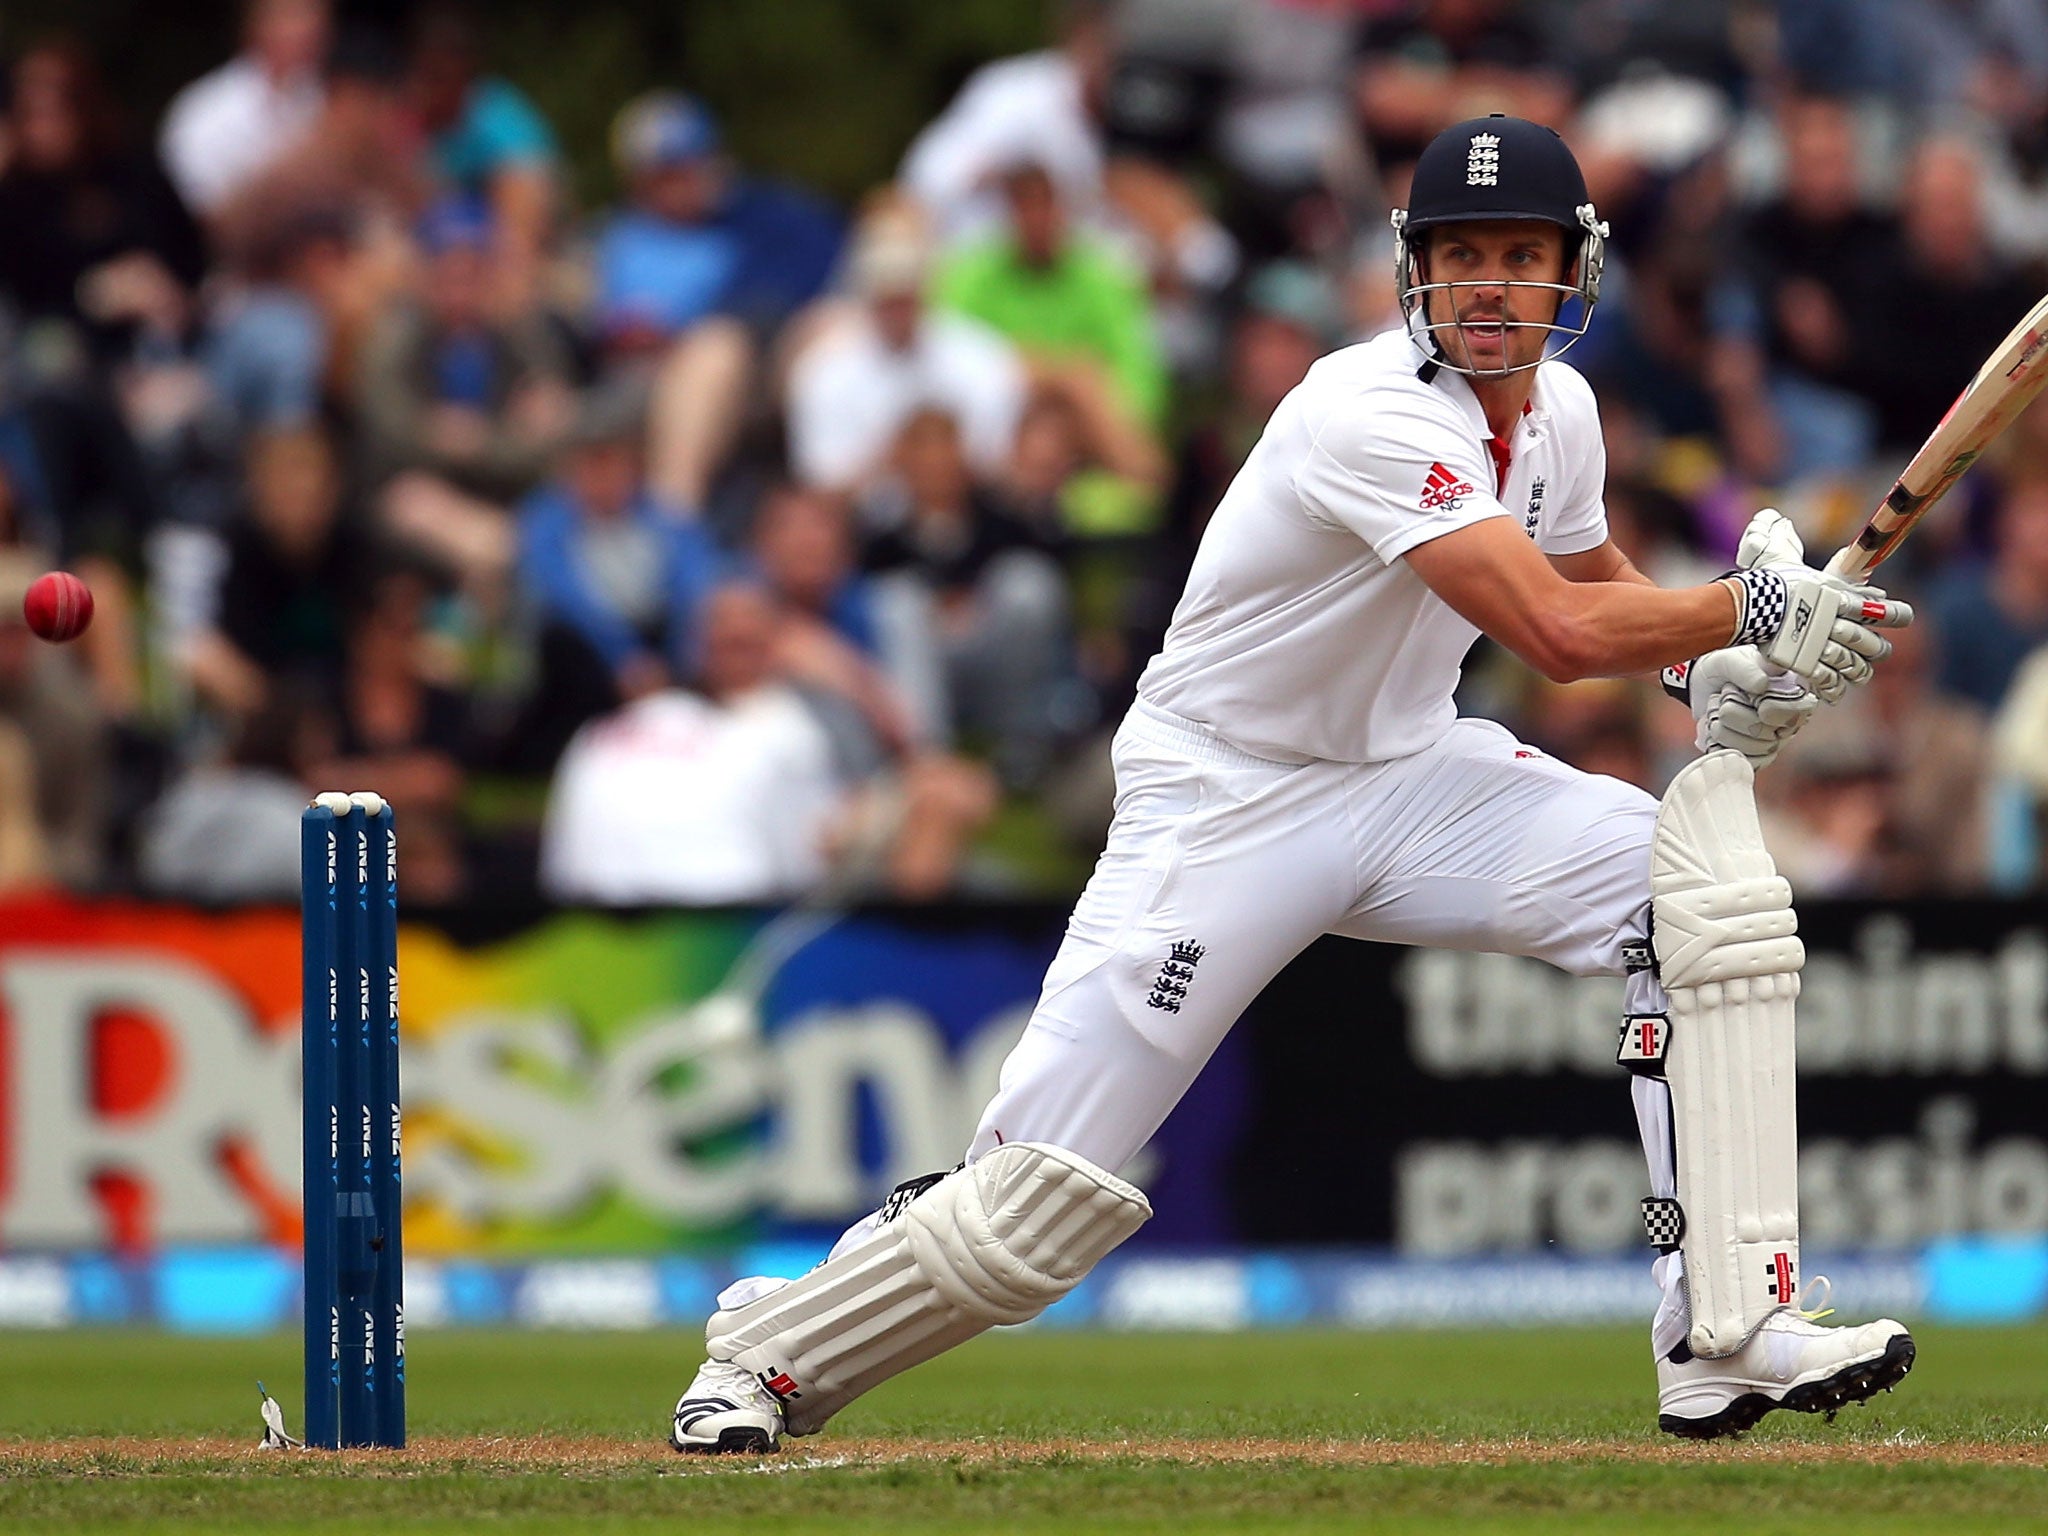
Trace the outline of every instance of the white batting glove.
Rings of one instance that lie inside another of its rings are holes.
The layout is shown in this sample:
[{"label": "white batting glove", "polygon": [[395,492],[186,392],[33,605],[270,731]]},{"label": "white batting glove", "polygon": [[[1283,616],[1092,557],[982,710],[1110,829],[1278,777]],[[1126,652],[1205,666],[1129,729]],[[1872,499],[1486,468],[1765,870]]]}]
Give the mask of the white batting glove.
[{"label": "white batting glove", "polygon": [[1890,654],[1891,643],[1875,630],[1908,626],[1914,617],[1908,605],[1890,600],[1879,587],[1852,585],[1807,565],[1803,542],[1790,520],[1775,509],[1762,508],[1753,516],[1740,541],[1736,570],[1727,580],[1736,591],[1740,610],[1734,644],[1758,644],[1768,664],[1806,678],[1822,702],[1836,703],[1850,687],[1868,681],[1875,665]]},{"label": "white batting glove", "polygon": [[1738,568],[1745,570],[1777,565],[1807,565],[1803,542],[1792,521],[1776,509],[1766,507],[1754,514],[1740,540],[1736,563]]},{"label": "white batting glove", "polygon": [[1803,565],[1782,565],[1733,572],[1722,579],[1737,595],[1737,623],[1730,645],[1757,644],[1766,662],[1804,677],[1822,698],[1833,703],[1851,686],[1868,680],[1875,664],[1889,656],[1892,646],[1879,630],[1909,626],[1914,616],[1909,605],[1889,599],[1876,587],[1858,587]]},{"label": "white batting glove", "polygon": [[1798,676],[1770,669],[1756,646],[1740,646],[1707,653],[1682,670],[1686,696],[1696,721],[1696,746],[1703,751],[1718,747],[1740,752],[1760,772],[1818,709],[1820,701]]}]

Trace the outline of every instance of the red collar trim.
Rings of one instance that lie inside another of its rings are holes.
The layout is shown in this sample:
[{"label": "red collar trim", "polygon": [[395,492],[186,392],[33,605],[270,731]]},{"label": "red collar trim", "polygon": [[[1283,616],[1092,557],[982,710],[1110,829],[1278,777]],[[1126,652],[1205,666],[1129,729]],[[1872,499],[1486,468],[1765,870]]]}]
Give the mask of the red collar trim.
[{"label": "red collar trim", "polygon": [[[1495,468],[1496,496],[1503,494],[1510,467],[1512,451],[1511,441],[1489,436],[1485,445]],[[1526,416],[1532,412],[1532,402],[1525,400],[1521,415]]]}]

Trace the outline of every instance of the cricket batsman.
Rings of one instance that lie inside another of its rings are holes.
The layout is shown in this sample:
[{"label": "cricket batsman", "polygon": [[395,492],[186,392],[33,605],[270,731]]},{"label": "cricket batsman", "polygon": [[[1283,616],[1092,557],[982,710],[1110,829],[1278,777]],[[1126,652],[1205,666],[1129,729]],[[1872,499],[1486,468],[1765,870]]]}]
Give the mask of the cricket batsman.
[{"label": "cricket batsman", "polygon": [[[1893,1386],[1911,1368],[1915,1344],[1897,1321],[1824,1328],[1801,1309],[1792,1018],[1803,957],[1791,901],[1758,832],[1751,780],[1818,706],[1869,678],[1910,609],[1813,569],[1785,519],[1759,511],[1730,573],[1701,587],[1658,589],[1609,538],[1603,505],[1604,453],[1592,390],[1558,355],[1583,333],[1598,298],[1606,230],[1568,147],[1549,127],[1496,115],[1447,128],[1422,154],[1396,225],[1403,327],[1322,358],[1279,407],[1209,523],[1165,641],[1114,741],[1117,806],[1107,844],[961,1167],[903,1185],[805,1277],[735,1282],[707,1326],[708,1359],[674,1410],[672,1444],[685,1451],[765,1451],[823,1424],[867,1389],[988,1329],[1034,1318],[1150,1216],[1146,1196],[1115,1174],[1147,1142],[1260,989],[1317,935],[1533,956],[1575,974],[1624,976],[1620,1048],[1650,1169],[1645,1214],[1661,1298],[1651,1325],[1662,1429],[1695,1438],[1739,1434],[1772,1410],[1826,1411]],[[1615,779],[1582,773],[1453,708],[1463,656],[1483,633],[1556,682],[1657,671],[1693,708],[1701,751],[1659,801]],[[1298,1019],[1299,1028],[1364,1029],[1370,1020]]]}]

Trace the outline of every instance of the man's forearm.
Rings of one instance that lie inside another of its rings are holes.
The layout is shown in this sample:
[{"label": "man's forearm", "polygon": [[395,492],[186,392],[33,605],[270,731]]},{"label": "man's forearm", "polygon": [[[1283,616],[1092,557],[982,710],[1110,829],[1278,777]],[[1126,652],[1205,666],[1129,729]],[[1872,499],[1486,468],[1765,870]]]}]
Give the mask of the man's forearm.
[{"label": "man's forearm", "polygon": [[1680,589],[1661,589],[1630,568],[1629,574],[1607,582],[1570,584],[1564,612],[1544,627],[1554,665],[1541,668],[1555,678],[1559,669],[1576,677],[1619,676],[1646,673],[1729,644],[1739,615],[1736,595],[1724,581]]}]

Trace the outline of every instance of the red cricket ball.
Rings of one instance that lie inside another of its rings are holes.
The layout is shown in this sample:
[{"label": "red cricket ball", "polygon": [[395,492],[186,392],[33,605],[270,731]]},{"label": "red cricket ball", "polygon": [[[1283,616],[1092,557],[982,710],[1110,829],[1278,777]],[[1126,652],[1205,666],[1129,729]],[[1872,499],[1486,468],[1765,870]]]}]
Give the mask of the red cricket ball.
[{"label": "red cricket ball", "polygon": [[33,634],[47,641],[62,642],[74,639],[89,626],[94,612],[94,601],[90,588],[75,575],[60,571],[45,574],[30,584],[24,599],[24,615]]}]

